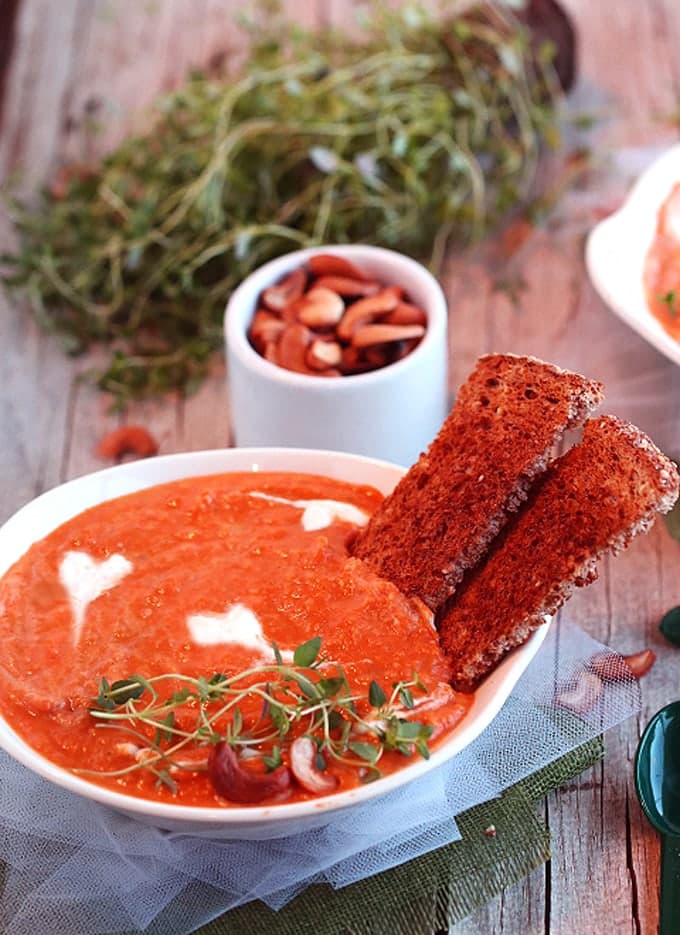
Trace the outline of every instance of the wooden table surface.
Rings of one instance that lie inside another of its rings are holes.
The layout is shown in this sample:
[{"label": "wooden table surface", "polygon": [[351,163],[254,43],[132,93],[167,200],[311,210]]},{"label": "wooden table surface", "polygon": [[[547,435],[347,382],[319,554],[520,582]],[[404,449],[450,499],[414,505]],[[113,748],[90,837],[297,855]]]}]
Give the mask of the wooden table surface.
[{"label": "wooden table surface", "polygon": [[[535,354],[605,381],[608,411],[635,421],[670,453],[680,453],[680,371],[609,313],[590,285],[583,266],[583,238],[598,216],[616,204],[652,148],[674,143],[678,129],[667,118],[680,104],[680,8],[674,0],[618,0],[617,4],[567,0],[579,33],[581,68],[574,108],[594,114],[599,122],[587,138],[599,164],[565,194],[557,213],[510,257],[501,257],[495,244],[449,257],[443,281],[450,307],[451,387],[458,386],[479,354],[493,350]],[[659,847],[635,799],[631,764],[642,727],[657,709],[678,696],[678,650],[663,641],[656,627],[663,612],[680,601],[680,548],[660,523],[623,556],[604,563],[598,583],[575,596],[564,613],[593,636],[625,654],[650,646],[659,656],[655,667],[642,683],[642,714],[607,734],[605,762],[547,798],[544,807],[553,842],[553,860],[455,928],[460,935],[499,932],[548,935],[656,931]],[[240,4],[218,0],[5,0],[0,13],[0,179],[19,169],[20,184],[27,190],[65,162],[106,151],[132,126],[145,126],[143,107],[160,90],[176,85],[191,67],[221,53],[240,54],[230,15]],[[52,340],[40,332],[17,297],[0,295],[0,520],[48,487],[102,466],[93,453],[98,438],[121,421],[95,391],[74,379],[85,363],[66,359]],[[231,440],[223,370],[219,362],[201,391],[187,402],[172,398],[133,406],[125,418],[150,426],[165,452],[223,447]],[[338,0],[288,0],[291,15],[306,24],[350,17],[352,4]],[[2,244],[12,243],[8,221],[0,221]]]}]

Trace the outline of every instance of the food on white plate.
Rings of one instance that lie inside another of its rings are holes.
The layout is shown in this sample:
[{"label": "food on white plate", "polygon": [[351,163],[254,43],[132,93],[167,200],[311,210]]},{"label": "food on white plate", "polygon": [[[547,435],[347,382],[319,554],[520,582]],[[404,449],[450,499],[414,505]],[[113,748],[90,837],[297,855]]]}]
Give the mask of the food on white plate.
[{"label": "food on white plate", "polygon": [[371,488],[313,475],[258,472],[224,474],[173,481],[100,504],[70,520],[31,547],[0,580],[0,714],[44,757],[90,780],[132,796],[199,806],[272,805],[339,793],[397,770],[442,742],[465,717],[480,679],[565,600],[572,587],[593,580],[595,563],[605,549],[619,550],[676,500],[679,481],[674,467],[639,430],[606,416],[586,423],[584,441],[550,464],[550,451],[564,430],[582,422],[603,396],[600,384],[531,358],[492,354],[480,360],[436,440],[387,499]]},{"label": "food on white plate", "polygon": [[658,211],[656,233],[647,253],[644,266],[644,289],[649,308],[667,332],[675,339],[680,341],[680,181],[672,189]]}]

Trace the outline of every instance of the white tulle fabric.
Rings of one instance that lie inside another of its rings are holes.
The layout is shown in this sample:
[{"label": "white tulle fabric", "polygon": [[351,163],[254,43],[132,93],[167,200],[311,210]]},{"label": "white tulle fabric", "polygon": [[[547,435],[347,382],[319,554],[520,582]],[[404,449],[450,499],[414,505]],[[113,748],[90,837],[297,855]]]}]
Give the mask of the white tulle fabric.
[{"label": "white tulle fabric", "polygon": [[214,841],[208,836],[164,832],[53,787],[0,753],[0,857],[7,865],[5,888],[0,903],[0,931],[18,935],[41,933],[147,933],[151,935],[184,935],[232,907],[258,898],[277,910],[310,883],[325,881],[339,888],[459,839],[454,815],[495,796],[513,784],[639,710],[639,688],[633,678],[607,683],[592,710],[577,715],[555,704],[556,689],[573,681],[602,647],[577,628],[556,624],[497,718],[472,745],[447,764],[405,788],[338,815],[322,827],[282,839],[251,842]]}]

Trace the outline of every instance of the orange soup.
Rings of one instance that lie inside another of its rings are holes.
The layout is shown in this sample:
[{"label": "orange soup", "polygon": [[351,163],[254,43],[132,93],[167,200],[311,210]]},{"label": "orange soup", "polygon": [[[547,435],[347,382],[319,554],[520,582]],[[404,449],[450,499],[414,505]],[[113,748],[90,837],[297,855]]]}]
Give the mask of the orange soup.
[{"label": "orange soup", "polygon": [[79,515],[33,546],[0,580],[0,713],[33,748],[55,763],[100,784],[130,795],[187,805],[224,806],[299,800],[346,789],[396,770],[437,743],[464,716],[471,699],[453,692],[429,613],[347,554],[346,537],[367,519],[382,498],[376,490],[316,476],[278,473],[233,473],[175,481],[104,503]]}]

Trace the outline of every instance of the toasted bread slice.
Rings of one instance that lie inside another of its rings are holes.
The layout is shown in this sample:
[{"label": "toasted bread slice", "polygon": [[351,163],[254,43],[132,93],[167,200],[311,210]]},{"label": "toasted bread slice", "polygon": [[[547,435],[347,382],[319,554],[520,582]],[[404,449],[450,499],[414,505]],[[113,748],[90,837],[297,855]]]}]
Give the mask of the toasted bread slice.
[{"label": "toasted bread slice", "polygon": [[405,595],[419,597],[434,611],[451,596],[466,570],[474,566],[506,521],[526,497],[531,483],[547,466],[550,451],[565,430],[580,425],[603,397],[601,384],[533,358],[499,354],[482,357],[470,377],[461,388],[453,408],[436,439],[405,476],[350,545],[351,553],[367,562],[375,572],[396,584]]},{"label": "toasted bread slice", "polygon": [[528,503],[494,542],[482,563],[466,578],[453,600],[439,617],[440,643],[453,668],[452,685],[459,690],[470,692],[507,651],[526,640],[530,633],[567,600],[575,587],[586,585],[597,577],[596,564],[606,551],[615,553],[626,547],[635,535],[650,528],[657,512],[667,512],[678,498],[679,480],[675,467],[640,430],[609,415],[586,423],[583,441],[554,462],[531,495]]}]

